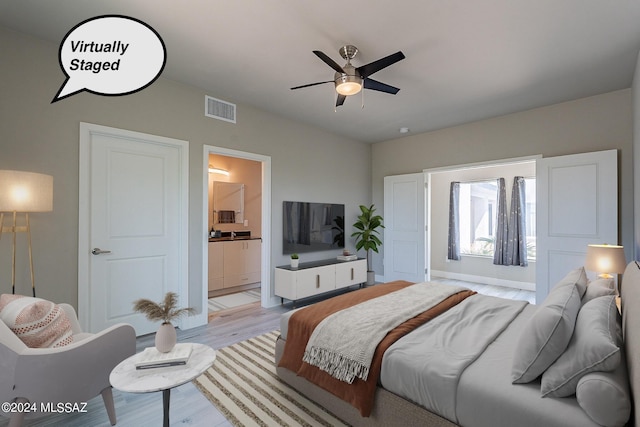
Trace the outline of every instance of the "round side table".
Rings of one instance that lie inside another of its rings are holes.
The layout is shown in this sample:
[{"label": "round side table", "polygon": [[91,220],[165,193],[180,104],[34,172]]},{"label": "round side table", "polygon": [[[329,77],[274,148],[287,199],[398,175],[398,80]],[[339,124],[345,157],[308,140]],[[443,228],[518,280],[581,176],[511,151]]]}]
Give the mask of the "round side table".
[{"label": "round side table", "polygon": [[169,427],[169,413],[170,393],[171,389],[191,381],[205,372],[215,362],[216,352],[210,347],[202,344],[192,343],[192,352],[189,359],[185,365],[136,370],[136,362],[142,357],[140,352],[124,360],[113,369],[109,377],[111,385],[120,391],[134,393],[144,393],[162,391],[163,395],[164,426]]}]

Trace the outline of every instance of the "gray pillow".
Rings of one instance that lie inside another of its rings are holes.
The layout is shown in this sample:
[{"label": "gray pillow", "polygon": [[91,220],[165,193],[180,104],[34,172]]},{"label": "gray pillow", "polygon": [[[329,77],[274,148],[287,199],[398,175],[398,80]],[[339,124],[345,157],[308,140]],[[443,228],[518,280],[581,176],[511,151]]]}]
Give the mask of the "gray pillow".
[{"label": "gray pillow", "polygon": [[521,383],[527,383],[539,377],[565,350],[572,336],[577,315],[581,305],[581,298],[586,288],[587,278],[583,267],[571,272],[555,286],[524,327],[515,349],[512,365],[512,380],[514,384]]},{"label": "gray pillow", "polygon": [[585,375],[578,381],[576,392],[577,401],[580,406],[591,419],[602,426],[611,427],[617,427],[624,426],[630,418],[631,408],[631,402],[625,358],[621,349],[621,363],[613,372],[593,372]]},{"label": "gray pillow", "polygon": [[586,288],[586,292],[582,298],[582,305],[595,298],[602,296],[615,295],[616,293],[614,286],[614,279],[609,279],[601,278],[596,280],[589,282]]},{"label": "gray pillow", "polygon": [[571,282],[575,283],[578,289],[580,297],[581,298],[583,297],[586,291],[587,287],[589,281],[585,271],[584,267],[580,267],[573,270],[566,275],[564,279],[557,284],[567,282]]},{"label": "gray pillow", "polygon": [[599,371],[612,371],[620,365],[620,351],[618,339],[618,313],[614,296],[604,296],[593,299],[583,306],[578,315],[574,333],[566,350],[542,375],[541,392],[543,397],[565,397],[575,394],[578,381],[587,373]]}]

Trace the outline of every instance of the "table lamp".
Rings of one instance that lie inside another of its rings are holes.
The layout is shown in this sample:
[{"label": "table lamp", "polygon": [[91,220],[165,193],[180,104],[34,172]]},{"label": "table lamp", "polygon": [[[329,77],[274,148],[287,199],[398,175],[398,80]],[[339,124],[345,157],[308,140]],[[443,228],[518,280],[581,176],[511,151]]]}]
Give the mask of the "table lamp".
[{"label": "table lamp", "polygon": [[624,253],[623,246],[603,244],[589,244],[587,248],[585,267],[588,270],[598,272],[598,278],[614,278],[613,274],[619,274],[623,273],[627,265]]},{"label": "table lamp", "polygon": [[[6,170],[0,170],[0,239],[3,233],[12,233],[12,293],[15,293],[16,245],[16,236],[18,232],[27,232],[29,262],[33,297],[35,297],[35,286],[30,228],[29,213],[34,212],[51,212],[53,207],[53,176],[29,172]],[[5,213],[10,213],[13,219],[11,225],[4,227],[4,219]],[[22,226],[17,226],[17,218],[19,214],[24,214],[25,222]]]}]

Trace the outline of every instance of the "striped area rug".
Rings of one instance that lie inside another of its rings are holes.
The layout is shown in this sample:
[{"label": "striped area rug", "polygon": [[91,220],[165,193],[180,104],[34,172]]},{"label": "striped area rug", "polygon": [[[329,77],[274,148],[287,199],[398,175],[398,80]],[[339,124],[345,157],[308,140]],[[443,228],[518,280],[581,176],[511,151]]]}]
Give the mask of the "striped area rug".
[{"label": "striped area rug", "polygon": [[347,426],[343,422],[281,381],[277,377],[274,360],[275,343],[280,331],[275,331],[217,350],[215,365],[194,381],[196,386],[218,409],[235,426]]}]

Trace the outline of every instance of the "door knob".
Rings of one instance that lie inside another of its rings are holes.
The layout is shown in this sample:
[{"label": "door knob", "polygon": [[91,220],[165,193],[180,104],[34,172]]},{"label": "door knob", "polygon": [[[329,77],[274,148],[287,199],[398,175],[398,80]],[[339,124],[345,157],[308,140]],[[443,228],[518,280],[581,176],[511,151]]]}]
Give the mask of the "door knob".
[{"label": "door knob", "polygon": [[109,250],[102,250],[99,248],[95,248],[90,252],[94,255],[106,254],[110,254],[112,252]]}]

